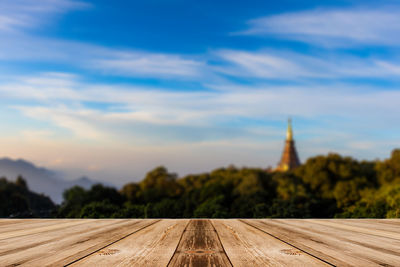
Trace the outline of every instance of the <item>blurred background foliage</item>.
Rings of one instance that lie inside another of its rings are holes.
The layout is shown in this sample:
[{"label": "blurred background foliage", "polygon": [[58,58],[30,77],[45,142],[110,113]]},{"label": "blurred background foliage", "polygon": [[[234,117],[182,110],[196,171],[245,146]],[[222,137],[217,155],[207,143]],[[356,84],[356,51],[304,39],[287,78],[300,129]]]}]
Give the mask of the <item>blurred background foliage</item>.
[{"label": "blurred background foliage", "polygon": [[400,218],[400,150],[394,150],[390,158],[383,161],[358,161],[352,158],[333,154],[309,158],[302,166],[290,172],[276,172],[255,168],[237,168],[233,166],[217,169],[211,172],[179,178],[164,167],[160,166],[149,172],[141,182],[127,184],[119,190],[99,184],[88,190],[78,187],[72,187],[64,192],[64,202],[59,206],[55,206],[48,197],[30,192],[24,179],[20,176],[16,182],[9,182],[4,178],[0,179],[0,217],[47,217],[72,218],[240,218]]}]

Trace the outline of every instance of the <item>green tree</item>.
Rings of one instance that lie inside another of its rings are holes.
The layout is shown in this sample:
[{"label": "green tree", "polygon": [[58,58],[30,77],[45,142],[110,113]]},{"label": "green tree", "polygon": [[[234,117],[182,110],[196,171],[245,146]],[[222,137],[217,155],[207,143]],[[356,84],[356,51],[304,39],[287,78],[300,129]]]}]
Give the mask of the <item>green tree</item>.
[{"label": "green tree", "polygon": [[23,177],[19,176],[16,180],[16,182],[9,181],[5,178],[0,178],[0,217],[17,217],[21,218],[34,217],[50,217],[55,210],[55,206],[49,197],[39,194],[30,191],[26,182]]},{"label": "green tree", "polygon": [[105,200],[101,202],[92,202],[84,206],[81,210],[79,218],[107,218],[118,217],[118,215],[119,207],[111,203],[107,200]]},{"label": "green tree", "polygon": [[16,180],[15,184],[25,190],[28,190],[28,186],[26,181],[22,176],[18,176]]},{"label": "green tree", "polygon": [[195,211],[194,212],[194,217],[199,218],[224,218],[228,216],[228,211],[226,207],[224,205],[224,197],[223,195],[219,195],[214,198],[207,200],[197,207]]},{"label": "green tree", "polygon": [[140,202],[140,200],[141,194],[142,194],[140,185],[136,183],[129,183],[125,185],[124,185],[120,191],[120,192],[126,199],[132,203],[136,203]]},{"label": "green tree", "polygon": [[376,169],[379,183],[382,185],[387,183],[391,183],[396,181],[399,182],[400,180],[400,149],[396,149],[391,152],[391,157],[383,162],[379,161],[376,164]]},{"label": "green tree", "polygon": [[63,192],[63,202],[60,207],[58,213],[58,217],[65,218],[79,218],[80,216],[82,207],[89,202],[89,198],[86,190],[83,188],[79,186],[75,186]]},{"label": "green tree", "polygon": [[174,174],[168,173],[168,170],[164,167],[157,167],[146,175],[145,179],[140,183],[141,193],[142,200],[146,203],[147,202],[156,202],[161,199],[167,197],[177,197],[181,194],[182,190],[178,183],[176,181],[177,176]]}]

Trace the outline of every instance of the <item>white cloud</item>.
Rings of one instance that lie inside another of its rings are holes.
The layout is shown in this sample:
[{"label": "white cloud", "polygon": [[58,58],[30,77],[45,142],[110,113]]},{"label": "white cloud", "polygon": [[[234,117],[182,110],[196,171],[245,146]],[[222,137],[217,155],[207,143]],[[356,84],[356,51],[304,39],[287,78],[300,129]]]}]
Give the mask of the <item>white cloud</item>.
[{"label": "white cloud", "polygon": [[383,71],[387,73],[391,73],[397,75],[399,75],[400,73],[400,64],[396,63],[398,64],[395,63],[383,61],[377,61],[377,65],[382,68]]},{"label": "white cloud", "polygon": [[400,7],[396,6],[389,6],[387,7],[353,8],[349,9],[321,9],[275,15],[260,18],[249,21],[250,28],[242,33],[253,35],[277,35],[289,39],[298,40],[309,43],[321,44],[325,46],[344,46],[364,44],[383,45],[396,45],[400,44]]},{"label": "white cloud", "polygon": [[113,49],[99,45],[76,41],[40,37],[36,35],[29,34],[29,29],[40,27],[54,21],[54,15],[62,14],[72,10],[86,8],[91,5],[77,0],[43,0],[39,1],[21,0],[6,0],[0,2],[0,39],[5,41],[0,43],[0,60],[42,62],[54,62],[58,64],[71,65],[82,70],[92,70],[108,75],[135,77],[176,78],[187,78],[202,77],[204,70],[204,63],[192,56],[163,53],[154,53],[146,51],[137,51],[133,49]]},{"label": "white cloud", "polygon": [[127,76],[143,76],[152,77],[156,76],[163,77],[190,77],[199,76],[201,73],[201,69],[204,68],[204,63],[178,55],[168,54],[162,54],[143,52],[128,52],[124,53],[116,52],[109,58],[104,58],[94,59],[91,64],[92,68],[103,70],[107,73],[112,73]]},{"label": "white cloud", "polygon": [[38,1],[22,0],[4,0],[0,2],[0,31],[15,31],[22,28],[31,28],[39,26],[46,22],[47,18],[56,14],[64,13],[71,10],[76,9],[85,8],[89,6],[88,4],[78,1],[70,0],[42,0]]},{"label": "white cloud", "polygon": [[[309,52],[305,54],[287,51],[273,50],[250,51],[222,50],[217,50],[216,54],[195,55],[160,53],[132,49],[118,50],[88,43],[37,37],[24,34],[0,33],[0,39],[7,39],[7,42],[0,42],[0,59],[24,62],[54,62],[68,66],[72,66],[80,71],[94,71],[99,74],[119,76],[169,79],[194,80],[200,82],[222,79],[219,75],[223,73],[233,76],[276,79],[321,78],[333,79],[340,78],[381,77],[398,79],[398,61],[396,56],[379,58],[358,56],[343,52],[329,53],[317,53]],[[373,10],[362,9],[342,10],[322,10],[284,14],[258,19],[251,22],[252,27],[246,32],[254,34],[264,34],[268,33],[281,34],[290,38],[303,38],[312,41],[318,38],[329,43],[342,42],[366,42],[360,34],[353,38],[353,34],[346,35],[347,30],[352,27],[341,25],[354,16],[355,23],[366,32],[371,31],[376,38],[385,42],[385,37],[392,42],[400,42],[400,32],[395,31],[400,23],[390,23],[384,15],[388,12],[390,20],[397,20],[393,14],[400,13],[400,8],[385,8]],[[37,12],[59,12],[84,4],[65,0],[49,0],[40,5]],[[373,27],[374,23],[381,23],[379,15],[388,25],[386,29]],[[357,17],[371,16],[372,27],[363,19]],[[343,28],[343,31],[333,31],[329,29],[337,24],[341,24],[337,28]],[[309,26],[299,27],[308,21],[312,21]],[[329,26],[325,25],[318,20],[326,20]],[[214,59],[211,65],[207,59]],[[32,15],[33,18],[41,16]]]},{"label": "white cloud", "polygon": [[[284,130],[276,125],[276,121],[283,121],[290,115],[300,120],[311,121],[306,134],[297,127],[295,133],[304,138],[319,134],[319,138],[309,139],[299,145],[302,157],[330,150],[349,151],[385,150],[394,144],[379,145],[374,131],[379,128],[389,132],[399,132],[398,122],[400,91],[391,91],[378,86],[358,87],[332,82],[342,78],[373,78],[398,79],[400,68],[395,56],[383,58],[352,56],[344,51],[317,54],[312,51],[307,54],[275,50],[248,51],[220,50],[213,54],[194,55],[174,54],[128,49],[123,51],[92,44],[31,36],[26,35],[30,28],[45,25],[51,16],[86,6],[80,2],[67,0],[50,0],[38,1],[18,0],[0,2],[0,39],[8,41],[0,43],[0,60],[16,62],[54,62],[78,73],[88,71],[107,75],[169,79],[187,79],[208,85],[208,90],[192,91],[158,87],[108,84],[99,82],[88,84],[80,76],[67,73],[47,73],[25,77],[10,77],[0,83],[0,100],[2,105],[15,108],[12,112],[19,112],[20,139],[9,143],[2,137],[2,152],[29,158],[54,159],[51,164],[70,169],[77,168],[105,177],[107,168],[126,177],[134,170],[138,178],[151,168],[160,164],[165,164],[182,173],[203,171],[232,163],[240,165],[274,165],[280,155],[282,143],[274,140],[284,138]],[[400,44],[398,8],[382,8],[374,10],[359,9],[345,10],[321,10],[272,16],[252,21],[248,34],[276,34],[287,38],[327,45],[370,44]],[[221,73],[235,77],[260,78],[247,80],[256,83],[263,79],[279,79],[296,83],[296,86],[273,86],[269,84],[239,86]],[[325,131],[319,131],[321,121],[325,123]],[[363,133],[365,138],[358,139]]]},{"label": "white cloud", "polygon": [[81,110],[69,109],[64,107],[52,108],[40,106],[30,107],[25,107],[21,106],[17,107],[23,114],[29,117],[39,120],[47,121],[52,123],[59,127],[70,130],[72,132],[77,136],[81,138],[95,140],[97,141],[105,139],[105,133],[101,131],[95,126],[95,122],[87,119],[93,116],[94,112],[89,110]]},{"label": "white cloud", "polygon": [[295,80],[299,78],[318,78],[329,79],[352,78],[385,78],[398,79],[398,75],[400,68],[396,63],[396,59],[385,60],[373,58],[364,58],[348,55],[341,53],[327,55],[311,54],[307,55],[295,52],[271,50],[259,51],[254,52],[233,50],[220,50],[216,54],[228,63],[222,66],[214,67],[215,71],[233,76],[246,77],[254,77],[268,79]]},{"label": "white cloud", "polygon": [[117,50],[97,45],[90,44],[82,42],[76,42],[64,40],[58,40],[47,38],[34,37],[24,34],[0,34],[0,39],[7,39],[7,42],[0,42],[0,60],[11,60],[17,62],[55,62],[58,64],[69,65],[84,71],[90,70],[101,74],[130,77],[142,77],[174,79],[178,78],[187,79],[198,79],[203,78],[206,73],[206,62],[200,60],[195,56],[165,53],[154,53],[147,51],[137,51],[133,49]]},{"label": "white cloud", "polygon": [[[8,143],[6,138],[2,136],[2,153],[10,153],[10,156],[33,157],[43,162],[50,158],[58,160],[52,165],[70,170],[74,168],[91,176],[105,178],[113,173],[130,180],[133,168],[135,178],[141,178],[144,173],[157,165],[164,164],[180,173],[199,172],[230,164],[257,166],[275,165],[281,152],[285,129],[284,125],[275,125],[276,121],[283,121],[290,115],[295,115],[295,135],[302,159],[315,154],[333,151],[375,159],[377,154],[386,155],[395,140],[389,138],[385,139],[386,144],[378,145],[381,140],[376,136],[376,128],[384,129],[385,133],[399,131],[398,122],[400,92],[396,91],[346,87],[342,85],[332,85],[324,87],[289,86],[215,86],[207,92],[173,91],[163,88],[156,89],[143,87],[98,85],[87,84],[74,75],[52,73],[34,77],[24,77],[21,81],[0,86],[1,99],[7,98],[7,102],[21,112],[21,116],[44,122],[45,127],[33,123],[22,131],[18,140]],[[92,108],[84,102],[107,103],[117,108]],[[304,126],[299,120],[311,122]],[[252,120],[260,120],[255,125]],[[65,132],[73,134],[73,138]]]},{"label": "white cloud", "polygon": [[[342,125],[349,121],[355,121],[350,128],[358,124],[368,123],[366,127],[380,127],[396,121],[396,116],[400,111],[397,101],[400,97],[400,92],[391,90],[373,90],[367,87],[351,87],[338,84],[327,86],[250,86],[246,87],[214,86],[215,91],[199,92],[183,91],[179,92],[161,88],[157,89],[142,87],[125,87],[101,85],[95,86],[82,83],[74,76],[60,75],[57,83],[57,75],[52,74],[48,77],[25,78],[23,83],[0,85],[0,94],[3,99],[8,99],[24,114],[32,118],[49,122],[68,130],[81,138],[100,140],[132,139],[149,142],[162,139],[166,142],[210,140],[224,138],[235,138],[240,135],[256,138],[262,135],[244,122],[236,126],[229,126],[233,122],[244,119],[273,120],[281,120],[292,114],[300,118],[313,119],[319,117],[330,117],[340,122],[336,125]],[[105,107],[93,109],[85,104],[87,102],[106,103]],[[26,100],[30,100],[29,105],[22,105]]]},{"label": "white cloud", "polygon": [[308,76],[313,75],[306,70],[306,69],[295,62],[288,57],[284,58],[272,53],[257,53],[244,51],[224,50],[217,54],[225,60],[234,64],[235,65],[240,67],[240,69],[231,68],[230,66],[226,66],[215,68],[219,71],[230,74],[242,76],[249,76],[267,78],[285,78],[288,76]]}]

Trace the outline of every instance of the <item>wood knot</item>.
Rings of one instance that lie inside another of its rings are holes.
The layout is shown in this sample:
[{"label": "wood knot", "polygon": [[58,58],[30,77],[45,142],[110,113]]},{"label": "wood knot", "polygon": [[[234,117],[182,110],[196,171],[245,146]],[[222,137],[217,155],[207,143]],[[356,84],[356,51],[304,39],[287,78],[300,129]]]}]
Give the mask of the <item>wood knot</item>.
[{"label": "wood knot", "polygon": [[198,250],[188,250],[183,253],[190,254],[194,254],[198,255],[207,254],[214,254],[215,252],[216,251],[208,250],[196,249]]},{"label": "wood knot", "polygon": [[106,250],[101,250],[99,253],[99,255],[106,256],[113,255],[119,252],[119,250],[117,249],[104,249]]},{"label": "wood knot", "polygon": [[281,252],[287,255],[301,255],[301,251],[294,249],[284,249],[279,251],[281,251]]}]

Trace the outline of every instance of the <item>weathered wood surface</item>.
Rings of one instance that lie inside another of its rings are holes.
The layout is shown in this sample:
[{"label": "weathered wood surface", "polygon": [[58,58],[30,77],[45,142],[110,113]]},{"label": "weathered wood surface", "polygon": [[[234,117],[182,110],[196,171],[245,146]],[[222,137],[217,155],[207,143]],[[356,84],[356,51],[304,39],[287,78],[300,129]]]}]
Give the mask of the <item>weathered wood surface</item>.
[{"label": "weathered wood surface", "polygon": [[214,223],[224,245],[225,249],[231,260],[234,266],[311,266],[330,266],[317,259],[271,236],[264,234],[255,228],[236,220],[219,220],[214,222]]},{"label": "weathered wood surface", "polygon": [[217,233],[210,220],[192,220],[185,229],[176,251],[168,266],[188,266],[199,267],[228,266],[232,266],[229,259],[226,254]]},{"label": "weathered wood surface", "polygon": [[188,266],[296,266],[400,266],[400,220],[353,219],[349,220],[329,219],[244,219],[210,220],[206,219],[192,220],[156,219],[143,220],[137,219],[89,219],[85,220],[63,219],[54,220],[40,219],[0,219],[0,266]]}]

